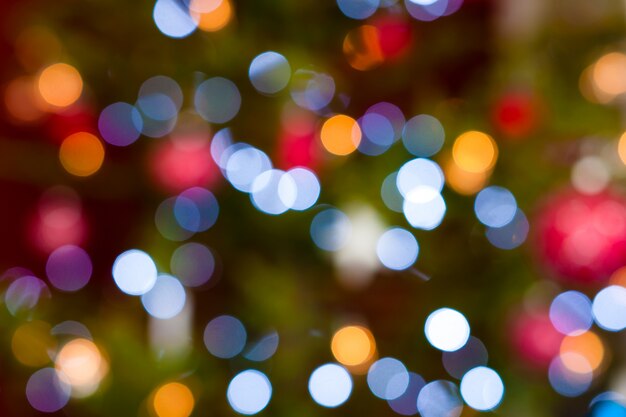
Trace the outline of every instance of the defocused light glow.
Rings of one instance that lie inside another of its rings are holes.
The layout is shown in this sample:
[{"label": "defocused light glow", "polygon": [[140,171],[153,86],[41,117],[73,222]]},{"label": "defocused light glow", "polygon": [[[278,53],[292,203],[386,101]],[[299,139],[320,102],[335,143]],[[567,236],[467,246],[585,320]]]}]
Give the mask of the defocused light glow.
[{"label": "defocused light glow", "polygon": [[626,81],[622,75],[626,70],[626,55],[618,52],[613,52],[605,55],[598,59],[592,69],[592,78],[595,87],[605,94],[612,96],[616,96],[626,92]]},{"label": "defocused light glow", "polygon": [[58,107],[65,107],[69,106],[77,101],[82,93],[83,87],[83,82],[80,74],[76,68],[66,63],[56,63],[47,67],[39,74],[38,85],[38,90],[42,98],[49,104]]},{"label": "defocused light glow", "polygon": [[495,141],[488,135],[484,133],[476,131],[470,131],[462,134],[455,140],[452,151],[453,158],[458,167],[465,171],[472,173],[480,173],[488,171],[495,165],[498,154],[498,150]]},{"label": "defocused light glow", "polygon": [[159,319],[168,319],[174,317],[182,311],[186,301],[186,294],[183,286],[175,277],[164,274],[158,276],[155,283],[150,290],[141,296],[142,303],[147,312],[152,316]]},{"label": "defocused light glow", "polygon": [[209,190],[199,187],[192,187],[179,194],[174,203],[174,215],[179,225],[185,229],[192,232],[201,232],[207,230],[213,226],[217,220],[219,212],[219,207],[218,202],[214,195]]},{"label": "defocused light glow", "polygon": [[[306,210],[312,207],[317,201],[320,195],[321,187],[318,178],[314,172],[306,168],[299,167],[288,170],[287,173],[295,183],[296,187],[296,194],[295,199],[289,208],[298,211]],[[286,201],[289,199],[283,194],[281,194],[281,200]]]},{"label": "defocused light glow", "polygon": [[327,151],[333,154],[342,156],[350,154],[356,150],[361,140],[361,130],[355,119],[345,115],[336,115],[326,120],[323,125],[320,134],[322,144]]},{"label": "defocused light glow", "polygon": [[475,199],[474,210],[477,217],[480,222],[489,227],[497,228],[504,227],[512,221],[517,211],[517,203],[515,198],[511,192],[503,187],[495,186],[490,186],[479,192]]},{"label": "defocused light glow", "polygon": [[458,166],[452,158],[449,158],[444,165],[445,177],[448,184],[453,190],[462,195],[472,195],[483,189],[491,173],[490,171],[475,173],[469,172],[462,169]]},{"label": "defocused light glow", "polygon": [[462,348],[466,343],[470,335],[470,327],[468,322],[464,315],[457,311],[449,308],[441,308],[431,313],[428,317],[425,324],[425,333],[429,343],[439,350],[451,352]]},{"label": "defocused light glow", "polygon": [[351,234],[351,223],[348,217],[342,211],[335,209],[327,209],[317,214],[312,220],[310,230],[311,237],[314,243],[321,249],[328,251],[336,251],[342,248],[347,242]]},{"label": "defocused light glow", "polygon": [[247,192],[251,192],[253,182],[258,176],[264,172],[272,169],[272,163],[266,153],[249,145],[240,143],[230,146],[223,154],[228,157],[224,168],[226,177],[233,187],[240,191]]},{"label": "defocused light glow", "polygon": [[[575,372],[566,367],[563,362],[563,355],[559,355],[551,362],[548,373],[549,380],[551,385],[555,391],[564,396],[571,397],[575,397],[580,395],[587,391],[591,384],[593,376],[591,367],[587,364],[583,372]],[[567,353],[565,359],[578,364],[578,369],[582,370],[585,362],[585,358],[575,353]]]},{"label": "defocused light glow", "polygon": [[46,284],[41,280],[33,276],[26,275],[17,279],[10,284],[4,296],[6,306],[10,313],[14,316],[26,311],[33,309],[38,303],[43,294],[49,295],[49,290]]},{"label": "defocused light glow", "polygon": [[201,83],[196,89],[194,100],[196,111],[207,121],[213,123],[226,123],[235,117],[239,111],[241,104],[241,95],[236,85],[231,81],[222,77],[213,77]]},{"label": "defocused light glow", "polygon": [[626,132],[624,132],[620,137],[618,144],[618,153],[619,157],[622,162],[622,163],[626,165]]},{"label": "defocused light glow", "polygon": [[334,96],[335,92],[335,83],[332,77],[326,74],[304,69],[299,69],[294,74],[292,80],[290,93],[293,100],[298,106],[314,111],[318,111],[324,108],[330,103]]},{"label": "defocused light glow", "polygon": [[54,336],[67,336],[67,335],[80,338],[92,340],[92,336],[88,328],[83,324],[79,322],[71,320],[67,320],[60,323],[56,325],[51,329],[50,334]]},{"label": "defocused light glow", "polygon": [[405,0],[404,3],[409,14],[414,18],[421,21],[433,21],[446,14],[448,7],[448,3],[454,0],[440,0],[432,1],[420,0],[419,2],[414,0]]},{"label": "defocused light glow", "polygon": [[275,353],[278,347],[279,341],[279,335],[275,330],[264,336],[253,344],[251,348],[247,349],[243,356],[247,359],[252,361],[261,362],[267,360],[272,357]]},{"label": "defocused light glow", "polygon": [[215,268],[215,259],[210,249],[199,243],[191,242],[180,246],[173,252],[170,262],[170,267],[173,274],[178,277],[183,284],[188,287],[197,287],[205,284],[212,278]]},{"label": "defocused light glow", "polygon": [[82,248],[72,245],[66,245],[58,248],[49,255],[46,265],[46,273],[52,285],[58,289],[65,291],[76,291],[81,289],[89,282],[92,272],[92,265],[90,257]]},{"label": "defocused light glow", "polygon": [[[190,13],[197,22],[200,29],[206,32],[216,32],[226,27],[233,17],[233,7],[230,0],[221,0],[217,6],[211,10],[203,12],[199,12],[193,9],[201,8],[199,4],[207,3],[207,0],[191,0]],[[208,3],[214,3],[216,2],[210,1]]]},{"label": "defocused light glow", "polygon": [[141,112],[153,120],[164,121],[170,120],[176,117],[183,103],[183,94],[181,89],[177,82],[171,78],[161,75],[148,78],[141,86],[138,95],[137,105]]},{"label": "defocused light glow", "polygon": [[175,0],[157,0],[153,10],[153,18],[156,25],[160,32],[169,37],[174,38],[183,38],[188,36],[195,31],[198,24],[189,14],[187,9],[182,2],[179,3]]},{"label": "defocused light glow", "polygon": [[375,13],[378,8],[380,4],[380,0],[337,0],[337,4],[342,13],[349,18],[361,20],[369,17]]},{"label": "defocused light glow", "polygon": [[[174,241],[183,241],[188,239],[195,233],[183,227],[182,227],[177,218],[175,211],[178,199],[177,197],[171,197],[166,199],[158,206],[154,217],[156,229],[166,239]],[[196,208],[192,202],[185,199],[185,205]],[[197,210],[193,212],[199,216]]]},{"label": "defocused light glow", "polygon": [[397,398],[404,394],[409,385],[410,376],[404,364],[395,358],[387,357],[374,362],[368,370],[367,379],[368,386],[374,395],[382,399],[388,400],[392,400]]},{"label": "defocused light glow", "polygon": [[135,249],[131,249],[120,254],[116,259],[113,265],[112,274],[116,284],[125,293],[131,295],[142,295],[146,293],[155,285],[157,278],[157,271],[156,266],[152,258],[145,252]]},{"label": "defocused light glow", "polygon": [[358,150],[362,153],[367,155],[374,156],[380,155],[385,152],[391,147],[395,140],[395,134],[393,126],[387,117],[376,113],[367,113],[358,120],[362,133],[361,141],[358,146]]},{"label": "defocused light glow", "polygon": [[369,107],[365,113],[367,115],[371,115],[373,114],[381,116],[387,119],[393,128],[394,134],[394,141],[400,139],[405,125],[405,118],[401,109],[397,106],[388,102],[379,102]]},{"label": "defocused light glow", "polygon": [[347,326],[338,330],[333,336],[331,343],[331,349],[333,354],[337,361],[347,366],[357,366],[367,362],[373,357],[376,351],[376,347],[374,338],[370,331],[366,328],[361,326]]},{"label": "defocused light glow", "polygon": [[97,346],[90,340],[78,338],[66,343],[61,349],[55,359],[55,366],[59,374],[60,379],[72,387],[72,396],[83,397],[90,395],[95,391],[108,370],[108,365]]},{"label": "defocused light glow", "polygon": [[626,288],[622,286],[612,285],[601,290],[595,297],[593,301],[592,310],[595,321],[598,326],[606,330],[615,332],[620,331],[626,328]]},{"label": "defocused light glow", "polygon": [[139,112],[135,107],[130,104],[122,102],[116,102],[104,108],[100,114],[98,121],[98,125],[99,131],[102,137],[107,143],[117,146],[127,146],[135,142],[139,137],[143,128],[143,121]]},{"label": "defocused light glow", "polygon": [[268,404],[271,398],[272,392],[272,386],[266,375],[259,371],[255,370],[246,370],[236,375],[231,381],[228,387],[227,394],[227,398],[232,408],[237,412],[241,414],[250,415],[255,414],[263,410]]},{"label": "defocused light glow", "polygon": [[[594,332],[588,331],[579,335],[571,336],[566,336],[563,340],[560,347],[561,362],[565,367],[574,372],[581,373],[588,372],[589,367],[593,371],[597,371],[603,363],[605,352],[605,348],[601,339]],[[576,355],[567,355],[571,353]]]},{"label": "defocused light glow", "polygon": [[455,378],[460,379],[470,370],[473,368],[486,365],[488,360],[488,353],[483,343],[478,339],[476,337],[470,336],[467,343],[461,349],[451,352],[443,352],[442,357],[442,363],[449,375]]},{"label": "defocused light glow", "polygon": [[16,359],[24,365],[34,367],[40,367],[50,362],[52,353],[56,348],[56,340],[52,337],[50,325],[46,322],[35,320],[20,325],[15,331],[11,339],[11,349]]},{"label": "defocused light glow", "polygon": [[208,323],[204,331],[204,343],[210,353],[219,358],[231,358],[239,354],[243,349],[245,345],[247,336],[246,330],[242,323],[236,318],[232,316],[224,315],[215,318]]},{"label": "defocused light glow", "polygon": [[[415,228],[426,230],[432,230],[439,226],[443,220],[446,212],[446,205],[442,196],[431,188],[420,186],[415,189],[403,203],[403,212],[408,222]],[[416,200],[412,199],[416,196]]]},{"label": "defocused light glow", "polygon": [[402,196],[397,187],[397,172],[393,172],[386,177],[383,182],[381,186],[381,197],[385,205],[391,210],[400,213],[402,212],[404,200]]},{"label": "defocused light glow", "polygon": [[486,411],[495,409],[501,403],[504,393],[504,385],[498,373],[487,367],[481,366],[471,370],[464,375],[461,382],[460,387],[461,394],[465,402],[471,407],[480,411]]},{"label": "defocused light glow", "polygon": [[309,379],[308,388],[311,396],[316,403],[324,407],[332,408],[337,407],[347,401],[352,391],[353,383],[348,371],[340,365],[330,363],[321,366],[314,370]]},{"label": "defocused light glow", "polygon": [[249,68],[249,77],[252,84],[257,91],[267,94],[274,94],[282,90],[288,85],[291,75],[291,68],[286,58],[282,55],[273,51],[269,51],[260,54],[253,59]]},{"label": "defocused light glow", "polygon": [[524,213],[518,209],[512,221],[500,228],[487,228],[485,234],[490,243],[499,249],[510,250],[517,248],[526,241],[530,227],[527,219]]},{"label": "defocused light glow", "polygon": [[424,379],[419,375],[409,371],[409,382],[407,387],[403,394],[392,400],[388,400],[388,403],[392,410],[401,415],[408,416],[414,415],[418,413],[417,404],[417,399],[420,391],[425,385]]},{"label": "defocused light glow", "polygon": [[572,184],[574,188],[582,193],[591,194],[596,194],[606,189],[611,179],[611,174],[605,162],[600,157],[592,156],[587,156],[576,162],[572,169],[571,176]]},{"label": "defocused light glow", "polygon": [[398,170],[397,183],[398,190],[404,197],[416,203],[426,202],[432,200],[436,194],[442,190],[444,183],[444,177],[443,172],[437,163],[427,159],[421,158],[417,158],[407,162]]},{"label": "defocused light glow", "polygon": [[363,25],[349,31],[343,40],[343,52],[350,66],[356,70],[365,71],[370,70],[378,66],[384,62],[384,58],[380,46],[380,35],[378,30],[375,26],[369,25]]},{"label": "defocused light glow", "polygon": [[411,267],[417,259],[419,251],[419,246],[414,236],[409,232],[401,228],[393,228],[386,231],[379,239],[377,245],[377,254],[379,259],[383,265],[390,269],[397,270],[403,270]]},{"label": "defocused light glow", "polygon": [[438,380],[426,384],[419,393],[417,401],[417,408],[422,417],[458,417],[462,414],[463,406],[457,386],[451,382],[443,380]]},{"label": "defocused light glow", "polygon": [[37,371],[30,376],[26,385],[26,397],[31,406],[38,411],[49,413],[55,412],[63,408],[69,401],[71,389],[69,385],[61,380],[54,368],[44,368]]},{"label": "defocused light glow", "polygon": [[194,396],[189,388],[184,384],[176,382],[170,382],[158,388],[154,395],[153,402],[154,411],[158,417],[189,417],[193,411],[195,404]]},{"label": "defocused light glow", "polygon": [[585,295],[577,291],[572,290],[559,294],[552,302],[550,308],[550,319],[555,328],[563,334],[575,336],[583,333],[590,329],[593,324],[592,307],[591,300]]},{"label": "defocused light glow", "polygon": [[98,171],[104,162],[105,150],[100,140],[92,134],[84,132],[78,132],[67,137],[62,143],[59,152],[59,158],[66,171],[75,176],[89,176]]},{"label": "defocused light glow", "polygon": [[8,112],[16,121],[28,123],[38,121],[44,114],[44,108],[48,105],[38,93],[35,85],[35,81],[31,77],[21,76],[9,82],[4,91],[4,104]]},{"label": "defocused light glow", "polygon": [[297,190],[296,184],[292,177],[281,170],[273,169],[264,172],[257,176],[252,184],[251,195],[250,195],[253,205],[259,210],[267,214],[276,215],[283,213],[293,206],[296,198]]},{"label": "defocused light glow", "polygon": [[410,118],[405,125],[402,134],[402,140],[405,147],[411,154],[420,157],[429,157],[437,153],[442,148],[445,138],[445,132],[443,127],[439,120],[432,116],[423,114]]}]

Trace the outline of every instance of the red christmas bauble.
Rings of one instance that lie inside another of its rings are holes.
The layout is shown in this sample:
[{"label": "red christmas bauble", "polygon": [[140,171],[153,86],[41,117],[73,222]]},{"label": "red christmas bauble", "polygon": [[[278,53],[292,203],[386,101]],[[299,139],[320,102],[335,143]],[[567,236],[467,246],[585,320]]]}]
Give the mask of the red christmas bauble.
[{"label": "red christmas bauble", "polygon": [[542,208],[535,221],[535,248],[540,261],[558,278],[565,281],[581,283],[596,283],[605,281],[616,270],[626,264],[626,198],[614,192],[609,191],[593,195],[584,195],[570,189],[553,197]]}]

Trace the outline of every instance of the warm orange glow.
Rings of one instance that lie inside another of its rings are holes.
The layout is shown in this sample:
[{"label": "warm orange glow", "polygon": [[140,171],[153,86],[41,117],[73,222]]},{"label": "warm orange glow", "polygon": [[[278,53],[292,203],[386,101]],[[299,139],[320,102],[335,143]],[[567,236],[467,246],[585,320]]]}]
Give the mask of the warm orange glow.
[{"label": "warm orange glow", "polygon": [[455,141],[453,147],[452,154],[454,161],[460,169],[472,173],[484,173],[490,170],[495,164],[498,152],[496,142],[488,135],[478,131],[469,131],[460,135]]},{"label": "warm orange glow", "polygon": [[370,331],[366,328],[359,326],[347,326],[338,330],[333,336],[331,344],[331,350],[337,361],[347,366],[357,366],[370,360],[374,355],[376,350],[375,341]]},{"label": "warm orange glow", "polygon": [[621,161],[626,165],[626,132],[621,135],[621,136],[618,143],[618,154]]},{"label": "warm orange glow", "polygon": [[364,71],[372,69],[382,63],[384,59],[380,46],[379,32],[376,27],[369,25],[363,25],[349,32],[344,39],[343,46],[343,51],[349,64],[354,68],[358,70]]},{"label": "warm orange glow", "polygon": [[[587,365],[594,371],[598,370],[603,361],[605,354],[605,350],[603,342],[595,333],[589,331],[577,336],[566,336],[561,343],[560,352],[563,364],[572,371],[582,373],[587,372]],[[566,355],[566,353],[573,353],[577,355]]]},{"label": "warm orange glow", "polygon": [[21,122],[33,122],[41,118],[44,114],[43,110],[47,105],[37,93],[36,87],[33,79],[28,77],[20,77],[11,81],[6,87],[4,94],[4,103],[8,112],[12,117]]},{"label": "warm orange glow", "polygon": [[49,324],[41,321],[32,321],[24,324],[17,328],[14,333],[11,342],[11,347],[14,355],[19,362],[27,366],[40,367],[51,361],[50,354],[56,347],[56,342],[50,333],[51,328]]},{"label": "warm orange glow", "polygon": [[321,140],[324,147],[328,152],[337,155],[348,155],[356,150],[361,140],[361,131],[357,121],[348,116],[344,115],[336,115],[326,120],[321,129]]},{"label": "warm orange glow", "polygon": [[618,285],[624,287],[626,287],[626,267],[622,267],[615,271],[611,276],[609,282],[610,285]]},{"label": "warm orange glow", "polygon": [[154,395],[153,404],[154,409],[158,417],[187,417],[192,413],[195,403],[193,395],[188,387],[180,383],[172,382],[164,385],[159,388]]},{"label": "warm orange glow", "polygon": [[61,145],[59,156],[61,163],[66,170],[70,173],[77,176],[87,176],[91,175],[99,170],[104,160],[104,148],[100,140],[93,135],[85,132],[81,132],[68,136]]},{"label": "warm orange glow", "polygon": [[82,396],[93,393],[108,370],[108,366],[97,346],[91,340],[80,338],[71,341],[64,345],[58,354],[55,361],[55,366],[58,371],[61,378],[77,390],[73,393]]},{"label": "warm orange glow", "polygon": [[199,13],[193,10],[202,10],[207,7],[205,6],[206,0],[192,0],[190,8],[190,12],[192,16],[198,23],[198,27],[202,30],[208,32],[215,32],[220,30],[226,26],[231,20],[233,16],[233,10],[231,0],[223,0],[213,9],[207,12]]},{"label": "warm orange glow", "polygon": [[612,96],[616,96],[626,92],[626,79],[624,75],[626,72],[626,55],[620,53],[614,52],[602,56],[595,64],[592,73],[593,83],[597,89],[604,93]]},{"label": "warm orange glow", "polygon": [[38,83],[38,89],[41,96],[45,101],[51,105],[58,107],[66,107],[76,102],[82,93],[83,83],[80,73],[73,66],[63,63],[57,63],[47,67],[40,73]]},{"label": "warm orange glow", "polygon": [[486,184],[490,175],[490,171],[477,173],[465,171],[458,167],[452,158],[449,158],[443,166],[446,180],[449,186],[458,193],[464,195],[473,195],[480,191]]}]

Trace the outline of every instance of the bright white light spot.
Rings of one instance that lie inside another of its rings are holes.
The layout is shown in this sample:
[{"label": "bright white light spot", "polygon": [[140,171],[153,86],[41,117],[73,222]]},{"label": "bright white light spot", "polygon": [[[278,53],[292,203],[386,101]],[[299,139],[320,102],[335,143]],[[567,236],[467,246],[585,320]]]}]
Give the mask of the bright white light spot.
[{"label": "bright white light spot", "polygon": [[[319,181],[315,173],[305,168],[297,167],[286,172],[292,178],[296,185],[297,193],[295,200],[290,208],[294,210],[301,211],[308,209],[314,205],[319,197],[321,189]],[[287,200],[285,197],[281,196],[281,200]]]},{"label": "bright white light spot", "polygon": [[592,308],[591,302],[587,296],[577,291],[568,291],[558,295],[551,304],[549,313],[550,319],[556,330],[566,335],[579,335],[590,329],[593,323]]},{"label": "bright white light spot", "polygon": [[250,197],[253,204],[257,209],[268,214],[275,215],[281,214],[288,210],[293,204],[296,198],[297,190],[295,181],[282,170],[273,169],[264,172],[257,176],[252,185]]},{"label": "bright white light spot", "polygon": [[[407,220],[413,227],[425,230],[432,230],[439,226],[443,220],[446,210],[446,205],[442,196],[438,193],[419,193],[420,200],[414,202],[412,199],[418,190],[429,190],[426,188],[418,188],[403,202],[403,212]],[[424,201],[427,194],[434,197],[430,200]]]},{"label": "bright white light spot", "polygon": [[503,397],[504,391],[504,385],[499,375],[493,370],[489,368],[480,366],[473,369],[466,373],[462,379],[460,386],[461,394],[465,402],[471,407],[477,410],[484,411],[491,410],[497,407],[500,403]]},{"label": "bright white light spot", "polygon": [[417,401],[417,408],[422,417],[460,417],[463,407],[456,385],[451,382],[443,380],[437,380],[425,385],[419,393]]},{"label": "bright white light spot", "polygon": [[406,198],[410,192],[419,187],[424,188],[430,188],[440,192],[444,184],[444,174],[438,164],[430,160],[422,158],[418,158],[407,162],[399,169],[397,177],[397,187],[401,194]]},{"label": "bright white light spot", "polygon": [[620,331],[626,328],[626,288],[621,286],[613,285],[601,290],[594,299],[592,309],[595,320],[599,327],[609,331]]},{"label": "bright white light spot", "polygon": [[502,187],[494,186],[490,186],[479,192],[475,200],[474,210],[479,221],[488,227],[499,228],[505,226],[513,220],[517,211],[517,203],[515,198],[510,191]]},{"label": "bright white light spot", "polygon": [[245,370],[234,377],[229,384],[227,391],[227,398],[232,408],[238,413],[248,415],[256,414],[264,409],[270,401],[272,393],[272,387],[270,382],[266,375],[261,372],[254,370]]},{"label": "bright white light spot", "polygon": [[369,17],[375,13],[378,8],[380,4],[380,0],[337,0],[338,6],[342,13],[348,17],[354,19],[365,19]]},{"label": "bright white light spot", "polygon": [[470,327],[468,322],[464,315],[457,311],[449,308],[441,308],[430,314],[425,323],[425,333],[428,340],[434,347],[440,350],[450,352],[455,351],[463,347],[467,341],[470,335]]},{"label": "bright white light spot", "polygon": [[574,187],[575,188],[582,193],[589,194],[597,194],[607,187],[611,179],[611,175],[607,166],[601,158],[593,156],[589,156],[581,159],[573,166],[571,174],[571,180]]},{"label": "bright white light spot", "polygon": [[368,371],[367,378],[367,382],[370,389],[374,395],[382,399],[391,400],[398,398],[405,392],[409,384],[409,374],[403,363],[396,359],[387,357],[379,360],[372,364]]},{"label": "bright white light spot", "polygon": [[245,192],[251,192],[253,182],[262,172],[272,169],[272,164],[269,158],[264,152],[246,144],[245,146],[237,150],[229,156],[226,164],[225,173],[227,179],[237,190]]},{"label": "bright white light spot", "polygon": [[185,290],[179,280],[169,275],[159,275],[153,287],[141,297],[142,303],[147,312],[152,316],[159,319],[169,319],[181,312],[185,304],[186,298]]},{"label": "bright white light spot", "polygon": [[353,384],[350,376],[347,370],[339,365],[330,363],[318,367],[311,375],[308,386],[310,394],[315,402],[324,407],[336,407],[344,403],[349,397],[351,393]]},{"label": "bright white light spot", "polygon": [[155,263],[148,254],[139,250],[133,249],[122,253],[118,256],[113,265],[112,272],[115,282],[120,289],[125,293],[131,295],[141,295],[147,293],[155,284],[157,277],[157,271]]},{"label": "bright white light spot", "polygon": [[412,266],[418,257],[419,247],[415,237],[409,232],[401,228],[393,228],[386,231],[378,240],[376,252],[382,264],[391,269],[396,270],[403,270]]},{"label": "bright white light spot", "polygon": [[183,4],[173,0],[157,0],[154,7],[153,14],[153,18],[158,29],[166,36],[174,38],[183,38],[191,34],[197,27],[197,23],[191,17]]},{"label": "bright white light spot", "polygon": [[286,58],[277,52],[269,51],[256,56],[251,63],[249,69],[249,74],[250,80],[255,89],[262,93],[269,94],[274,94],[286,87],[291,76],[291,68]]}]

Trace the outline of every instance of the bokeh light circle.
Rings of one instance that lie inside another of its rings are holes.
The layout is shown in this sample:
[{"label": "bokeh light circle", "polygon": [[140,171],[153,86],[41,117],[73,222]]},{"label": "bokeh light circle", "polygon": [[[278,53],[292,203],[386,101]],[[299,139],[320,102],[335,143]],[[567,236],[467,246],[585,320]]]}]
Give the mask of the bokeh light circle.
[{"label": "bokeh light circle", "polygon": [[332,408],[337,407],[347,401],[352,391],[353,383],[348,371],[340,365],[330,363],[321,366],[314,370],[309,378],[308,387],[310,395],[316,403],[324,407]]},{"label": "bokeh light circle", "polygon": [[441,308],[431,313],[428,317],[426,321],[424,330],[429,343],[439,350],[450,352],[456,351],[464,346],[468,340],[470,335],[470,327],[468,322],[464,315],[457,311],[449,308]]},{"label": "bokeh light circle", "polygon": [[282,55],[273,51],[269,51],[258,55],[252,61],[249,68],[249,75],[251,83],[257,91],[267,94],[274,94],[282,90],[288,85],[291,75],[291,68],[287,59]]},{"label": "bokeh light circle", "polygon": [[115,282],[122,291],[130,295],[141,295],[146,293],[155,285],[157,278],[157,271],[156,266],[152,258],[145,252],[135,249],[131,249],[120,254],[116,259],[113,265],[112,274]]},{"label": "bokeh light circle", "polygon": [[46,273],[52,285],[58,289],[65,291],[77,291],[84,287],[90,280],[93,268],[91,260],[88,254],[80,247],[73,245],[65,245],[54,250],[49,256],[46,265]]},{"label": "bokeh light circle", "polygon": [[186,300],[186,294],[184,288],[177,278],[172,276],[163,274],[158,276],[156,282],[150,290],[141,296],[142,303],[147,312],[152,316],[159,319],[168,319],[174,317],[183,310]]},{"label": "bokeh light circle", "polygon": [[228,315],[224,315],[215,318],[208,323],[204,331],[204,343],[210,353],[219,358],[231,358],[239,354],[243,349],[245,345],[247,337],[247,333],[245,327],[237,318]]},{"label": "bokeh light circle", "polygon": [[417,401],[417,407],[422,417],[458,417],[462,414],[463,405],[456,385],[451,382],[443,380],[438,380],[426,384],[419,393]]},{"label": "bokeh light circle", "polygon": [[417,259],[419,251],[419,246],[413,234],[404,229],[395,227],[388,230],[378,239],[376,250],[379,259],[383,265],[390,269],[397,270],[403,270],[411,267]]},{"label": "bokeh light circle", "polygon": [[227,390],[227,398],[229,403],[234,410],[240,414],[249,415],[255,414],[263,410],[268,404],[271,398],[272,392],[272,386],[266,375],[259,371],[255,370],[245,370],[236,375],[231,381]]},{"label": "bokeh light circle", "polygon": [[367,383],[373,394],[379,398],[387,400],[392,400],[397,398],[404,394],[409,384],[409,374],[404,364],[395,358],[387,357],[378,360],[371,365],[368,371],[367,378]]},{"label": "bokeh light circle", "polygon": [[487,367],[481,366],[468,371],[463,377],[460,386],[461,395],[466,403],[471,407],[477,410],[484,411],[495,409],[501,402],[504,394],[504,385],[500,376],[493,370]]},{"label": "bokeh light circle", "polygon": [[229,121],[235,117],[239,111],[241,104],[241,95],[236,85],[231,81],[222,77],[213,77],[201,83],[196,89],[194,99],[195,107],[200,116],[209,122],[221,124]]}]

